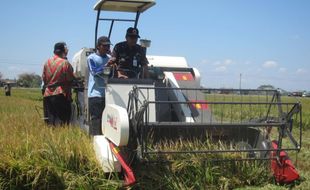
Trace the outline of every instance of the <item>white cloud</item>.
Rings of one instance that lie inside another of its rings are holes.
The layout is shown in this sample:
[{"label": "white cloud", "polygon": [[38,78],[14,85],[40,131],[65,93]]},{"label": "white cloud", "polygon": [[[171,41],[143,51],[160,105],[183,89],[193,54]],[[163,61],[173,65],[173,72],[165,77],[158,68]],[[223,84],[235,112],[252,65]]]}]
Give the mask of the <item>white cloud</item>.
[{"label": "white cloud", "polygon": [[222,65],[222,62],[220,61],[215,61],[213,64],[213,65],[218,66]]},{"label": "white cloud", "polygon": [[24,72],[32,72],[31,69],[22,67],[13,66],[9,66],[8,69],[9,72],[21,73]]},{"label": "white cloud", "polygon": [[266,69],[271,68],[276,68],[278,65],[279,64],[275,61],[265,61],[263,65],[263,68],[268,68]]},{"label": "white cloud", "polygon": [[307,72],[307,70],[302,68],[298,68],[300,69],[297,69],[296,74],[306,74]]},{"label": "white cloud", "polygon": [[227,67],[225,66],[218,66],[220,67],[216,67],[215,70],[217,72],[223,72],[227,71]]},{"label": "white cloud", "polygon": [[20,70],[20,68],[15,66],[9,66],[8,69],[10,71]]},{"label": "white cloud", "polygon": [[281,73],[286,73],[287,71],[287,69],[283,67],[281,67],[281,69],[280,67],[278,71]]},{"label": "white cloud", "polygon": [[208,64],[209,63],[207,59],[203,59],[201,62],[201,64]]},{"label": "white cloud", "polygon": [[247,61],[243,64],[247,65],[251,65],[251,62],[249,61]]},{"label": "white cloud", "polygon": [[233,61],[231,59],[227,59],[225,60],[224,60],[223,64],[227,66],[233,64]]},{"label": "white cloud", "polygon": [[233,61],[230,59],[226,59],[222,61],[215,61],[213,64],[213,65],[218,66],[227,66],[233,64]]}]

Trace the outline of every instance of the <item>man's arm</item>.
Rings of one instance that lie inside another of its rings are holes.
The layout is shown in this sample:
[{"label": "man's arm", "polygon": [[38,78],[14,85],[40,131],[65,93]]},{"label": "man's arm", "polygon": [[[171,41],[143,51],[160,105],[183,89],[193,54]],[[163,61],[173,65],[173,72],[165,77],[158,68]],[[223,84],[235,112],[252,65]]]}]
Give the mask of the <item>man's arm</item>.
[{"label": "man's arm", "polygon": [[46,85],[47,81],[46,76],[46,63],[45,63],[43,68],[42,77],[43,84]]},{"label": "man's arm", "polygon": [[65,79],[69,82],[72,82],[75,78],[73,71],[73,68],[71,64],[67,61],[66,65],[67,63],[67,69],[66,76],[67,78]]},{"label": "man's arm", "polygon": [[119,63],[119,51],[120,45],[118,44],[116,44],[112,52],[110,60],[108,61],[106,65],[114,68],[115,71],[116,69],[115,75],[118,75],[114,77],[121,78],[127,79],[129,77],[125,75],[120,71],[117,71],[117,70]]},{"label": "man's arm", "polygon": [[103,71],[103,67],[98,67],[95,63],[95,62],[92,58],[88,58],[87,60],[88,66],[90,73],[94,76],[101,74]]},{"label": "man's arm", "polygon": [[149,78],[148,65],[144,65],[143,68],[143,78]]},{"label": "man's arm", "polygon": [[119,53],[118,48],[118,44],[116,44],[112,51],[111,56],[109,60],[106,65],[111,66],[117,66],[118,62],[118,53],[119,55],[118,51]]},{"label": "man's arm", "polygon": [[143,49],[139,50],[142,52],[142,58],[141,62],[143,70],[142,77],[145,78],[149,78],[148,65],[149,63],[146,57],[145,51]]}]

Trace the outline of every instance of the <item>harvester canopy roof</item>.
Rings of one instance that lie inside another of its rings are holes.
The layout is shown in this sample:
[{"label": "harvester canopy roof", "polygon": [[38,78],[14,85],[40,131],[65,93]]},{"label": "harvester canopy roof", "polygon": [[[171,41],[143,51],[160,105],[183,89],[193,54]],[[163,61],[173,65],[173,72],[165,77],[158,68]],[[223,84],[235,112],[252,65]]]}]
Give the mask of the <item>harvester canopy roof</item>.
[{"label": "harvester canopy roof", "polygon": [[97,2],[94,7],[94,10],[100,10],[113,11],[132,12],[143,12],[154,5],[155,5],[155,0],[101,0]]}]

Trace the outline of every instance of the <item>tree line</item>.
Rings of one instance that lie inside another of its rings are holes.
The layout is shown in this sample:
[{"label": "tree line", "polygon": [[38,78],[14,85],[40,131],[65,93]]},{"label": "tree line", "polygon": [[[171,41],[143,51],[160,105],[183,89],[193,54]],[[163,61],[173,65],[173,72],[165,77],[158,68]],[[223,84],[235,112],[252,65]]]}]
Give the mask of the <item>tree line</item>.
[{"label": "tree line", "polygon": [[3,75],[0,71],[0,79],[1,83],[5,83],[7,81],[14,81],[15,85],[20,87],[33,88],[37,88],[41,86],[42,81],[41,76],[34,73],[23,73],[18,75],[18,79],[17,80],[13,80],[5,79],[4,80]]}]

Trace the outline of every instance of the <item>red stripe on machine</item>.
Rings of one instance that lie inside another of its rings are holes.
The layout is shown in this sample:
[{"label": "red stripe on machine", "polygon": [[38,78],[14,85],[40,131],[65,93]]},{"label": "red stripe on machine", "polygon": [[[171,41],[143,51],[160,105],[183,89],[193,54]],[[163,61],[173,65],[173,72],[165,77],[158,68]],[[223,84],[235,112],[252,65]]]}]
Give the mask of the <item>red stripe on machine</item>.
[{"label": "red stripe on machine", "polygon": [[194,80],[194,78],[192,74],[191,73],[187,73],[186,71],[186,73],[182,72],[173,72],[174,76],[177,81],[181,81],[181,80],[185,81],[190,80],[188,81]]},{"label": "red stripe on machine", "polygon": [[204,110],[208,109],[208,106],[207,101],[203,100],[192,100],[191,102],[194,108],[198,109],[199,110]]}]

